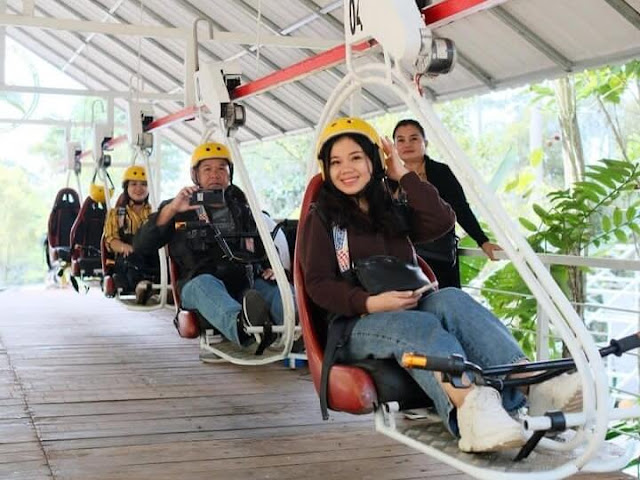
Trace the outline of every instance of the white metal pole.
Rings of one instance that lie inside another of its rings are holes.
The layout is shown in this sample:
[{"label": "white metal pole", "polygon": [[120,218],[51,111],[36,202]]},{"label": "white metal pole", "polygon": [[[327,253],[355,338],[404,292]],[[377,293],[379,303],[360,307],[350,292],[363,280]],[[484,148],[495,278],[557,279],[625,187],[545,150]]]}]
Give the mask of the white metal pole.
[{"label": "white metal pole", "polygon": [[[3,85],[5,82],[5,72],[6,50],[6,29],[4,26],[0,26],[0,81]],[[6,12],[7,3],[6,0],[0,0],[0,14],[5,14]]]}]

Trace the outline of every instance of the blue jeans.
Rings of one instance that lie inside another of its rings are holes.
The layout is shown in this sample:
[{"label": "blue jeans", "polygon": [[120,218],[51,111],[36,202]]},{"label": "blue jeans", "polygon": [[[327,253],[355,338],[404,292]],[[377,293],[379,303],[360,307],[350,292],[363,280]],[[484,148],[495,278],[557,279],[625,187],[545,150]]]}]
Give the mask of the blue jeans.
[{"label": "blue jeans", "polygon": [[[353,329],[349,340],[341,352],[342,358],[350,362],[371,358],[395,358],[399,363],[404,352],[412,352],[446,357],[452,354],[458,354],[482,367],[515,363],[526,357],[508,330],[494,315],[464,292],[456,288],[446,288],[430,294],[422,299],[415,310],[371,313],[358,321]],[[439,415],[452,433],[458,436],[455,408],[432,372],[418,369],[408,369],[409,373],[432,400]],[[523,407],[527,399],[518,388],[507,388],[502,393],[503,405],[508,412]]]},{"label": "blue jeans", "polygon": [[[181,293],[181,301],[184,308],[191,310],[196,310],[215,328],[230,341],[240,344],[237,327],[237,321],[241,308],[241,304],[229,294],[223,282],[212,274],[202,274],[193,278],[184,284]],[[275,282],[267,281],[261,278],[256,278],[254,287],[261,295],[269,306],[271,317],[274,324],[283,324],[284,316],[282,302],[278,288]]]}]

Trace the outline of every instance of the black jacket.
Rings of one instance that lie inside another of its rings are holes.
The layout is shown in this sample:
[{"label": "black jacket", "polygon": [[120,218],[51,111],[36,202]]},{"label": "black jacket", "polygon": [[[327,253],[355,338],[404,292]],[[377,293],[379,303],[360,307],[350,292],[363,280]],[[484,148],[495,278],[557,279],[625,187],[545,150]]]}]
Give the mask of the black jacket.
[{"label": "black jacket", "polygon": [[[232,296],[238,296],[248,285],[247,270],[245,265],[225,258],[219,245],[214,238],[211,229],[194,229],[176,230],[174,223],[184,221],[197,223],[198,217],[195,211],[180,212],[165,226],[157,226],[156,221],[158,214],[171,200],[165,200],[160,206],[158,211],[150,216],[148,221],[143,225],[134,237],[133,244],[135,251],[144,254],[151,253],[168,244],[170,257],[177,263],[179,271],[178,288],[182,287],[185,282],[198,275],[208,273],[222,280]],[[244,194],[241,190],[231,185],[225,192],[225,198],[235,224],[235,232],[254,233],[258,237],[255,223]],[[242,250],[240,239],[226,240],[232,250],[236,252]],[[255,238],[257,254],[264,251],[261,242]]]},{"label": "black jacket", "polygon": [[462,187],[451,170],[446,164],[432,160],[429,156],[425,155],[425,171],[428,181],[437,188],[442,199],[451,205],[456,215],[457,222],[476,242],[480,246],[489,240],[472,211],[468,203]]}]

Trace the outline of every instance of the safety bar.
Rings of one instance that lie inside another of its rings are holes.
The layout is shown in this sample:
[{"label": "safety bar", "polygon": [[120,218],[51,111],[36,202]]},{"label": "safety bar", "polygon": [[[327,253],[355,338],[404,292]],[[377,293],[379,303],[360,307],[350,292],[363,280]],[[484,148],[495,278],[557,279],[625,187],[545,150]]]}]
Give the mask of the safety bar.
[{"label": "safety bar", "polygon": [[[554,360],[495,366],[483,368],[466,360],[461,355],[452,355],[448,357],[429,356],[406,351],[402,356],[401,365],[406,368],[415,368],[446,373],[447,380],[457,387],[466,387],[459,379],[466,373],[473,377],[475,383],[489,385],[500,390],[507,386],[518,386],[535,384],[548,379],[575,368],[575,360],[568,358]],[[640,331],[631,335],[618,339],[612,339],[609,345],[599,349],[600,356],[605,357],[612,354],[619,356],[630,350],[640,347]],[[545,372],[534,376],[520,378],[500,379],[489,378],[510,374],[543,371]]]}]

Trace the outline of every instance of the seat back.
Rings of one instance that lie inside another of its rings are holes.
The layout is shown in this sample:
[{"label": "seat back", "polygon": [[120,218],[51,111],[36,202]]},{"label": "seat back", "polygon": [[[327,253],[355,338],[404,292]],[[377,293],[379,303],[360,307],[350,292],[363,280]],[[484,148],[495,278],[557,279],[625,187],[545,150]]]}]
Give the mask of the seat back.
[{"label": "seat back", "polygon": [[[369,360],[352,365],[336,364],[332,366],[328,379],[328,405],[330,409],[357,414],[369,413],[373,410],[374,404],[393,400],[399,401],[402,407],[426,406],[432,403],[404,369],[400,367],[394,359],[388,360]],[[320,383],[324,351],[324,346],[315,328],[313,319],[314,307],[307,294],[301,267],[299,252],[300,245],[296,242],[296,253],[294,257],[294,281],[299,318],[303,333],[309,367],[316,390],[320,392]],[[301,209],[299,227],[303,225],[310,208],[316,198],[322,184],[321,176],[319,174],[312,178],[306,189]],[[435,277],[428,265],[419,259],[420,264],[430,280],[434,281]]]},{"label": "seat back", "polygon": [[70,242],[70,235],[71,229],[80,209],[80,201],[77,192],[71,188],[63,188],[57,194],[48,220],[47,239],[49,250],[49,257],[52,262],[58,259],[69,260]]},{"label": "seat back", "polygon": [[103,232],[106,215],[106,205],[102,203],[98,203],[91,199],[91,197],[87,197],[83,203],[76,219],[71,229],[70,236],[72,271],[76,274],[79,272],[86,272],[93,273],[93,270],[101,269],[101,240]]}]

